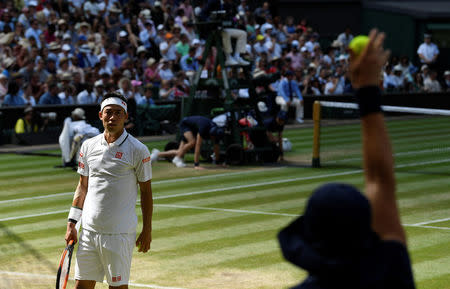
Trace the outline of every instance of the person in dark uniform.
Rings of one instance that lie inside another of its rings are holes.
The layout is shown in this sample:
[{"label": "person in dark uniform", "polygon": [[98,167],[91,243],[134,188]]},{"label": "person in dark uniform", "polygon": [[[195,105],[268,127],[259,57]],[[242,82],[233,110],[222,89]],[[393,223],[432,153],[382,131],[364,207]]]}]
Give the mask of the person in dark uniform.
[{"label": "person in dark uniform", "polygon": [[271,144],[277,145],[280,150],[280,155],[279,160],[282,161],[284,160],[283,153],[283,148],[282,144],[283,140],[283,132],[285,123],[288,117],[287,112],[282,110],[280,110],[276,116],[268,118],[264,120],[264,125],[266,129],[266,134],[268,139]]},{"label": "person in dark uniform", "polygon": [[281,231],[278,236],[283,255],[290,262],[308,271],[309,275],[296,289],[334,289],[338,288],[353,289],[383,288],[410,289],[415,288],[407,247],[405,233],[400,221],[395,194],[395,181],[392,152],[381,108],[381,95],[379,87],[380,72],[390,53],[383,49],[385,34],[372,30],[369,35],[370,41],[359,57],[351,53],[349,72],[359,105],[361,119],[365,183],[365,196],[354,187],[346,184],[334,183],[325,184],[317,189],[308,200],[304,214]]},{"label": "person in dark uniform", "polygon": [[186,165],[183,159],[184,155],[195,146],[194,157],[194,165],[195,169],[204,169],[199,166],[200,152],[203,139],[210,139],[214,141],[214,152],[216,156],[220,156],[219,140],[223,138],[224,133],[223,129],[218,127],[213,121],[208,118],[201,116],[190,116],[182,119],[180,123],[180,134],[183,136],[178,149],[161,152],[153,148],[151,158],[154,163],[159,157],[174,157],[172,161],[177,167],[185,167]]}]

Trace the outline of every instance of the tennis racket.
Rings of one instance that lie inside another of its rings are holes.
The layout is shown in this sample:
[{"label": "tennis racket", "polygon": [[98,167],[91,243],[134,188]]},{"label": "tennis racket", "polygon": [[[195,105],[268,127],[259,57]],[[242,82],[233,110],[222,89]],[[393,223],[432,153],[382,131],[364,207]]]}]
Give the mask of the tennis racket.
[{"label": "tennis racket", "polygon": [[61,257],[57,274],[56,283],[56,289],[65,289],[67,285],[70,269],[72,255],[74,247],[74,242],[72,239],[64,250]]}]

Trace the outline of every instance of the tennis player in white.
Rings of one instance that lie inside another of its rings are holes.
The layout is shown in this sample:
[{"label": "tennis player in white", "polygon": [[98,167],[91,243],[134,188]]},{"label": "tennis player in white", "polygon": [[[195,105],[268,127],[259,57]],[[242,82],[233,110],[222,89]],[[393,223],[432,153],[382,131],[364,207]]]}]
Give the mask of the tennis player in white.
[{"label": "tennis player in white", "polygon": [[[147,147],[132,136],[128,134],[124,128],[124,123],[128,117],[126,99],[119,93],[114,92],[105,95],[101,103],[101,108],[99,115],[104,127],[104,133],[85,141],[80,150],[80,160],[78,166],[78,171],[80,179],[74,195],[65,238],[66,242],[73,240],[77,243],[77,231],[74,225],[81,220],[83,229],[80,235],[75,268],[76,289],[88,289],[95,288],[96,282],[103,282],[105,276],[110,288],[128,288],[132,254],[135,244],[143,254],[150,249],[152,224],[153,205],[151,183],[152,172],[149,152]],[[135,212],[138,184],[141,192],[141,206],[143,217],[143,229],[136,241],[136,235],[137,217]]]}]

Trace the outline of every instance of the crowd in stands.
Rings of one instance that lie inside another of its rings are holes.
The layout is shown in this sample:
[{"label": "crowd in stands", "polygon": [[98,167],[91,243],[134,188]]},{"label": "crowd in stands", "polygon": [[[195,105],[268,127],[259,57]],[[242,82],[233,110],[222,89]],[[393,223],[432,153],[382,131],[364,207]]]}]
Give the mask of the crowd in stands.
[{"label": "crowd in stands", "polygon": [[[205,45],[205,39],[198,34],[194,21],[210,1],[168,0],[157,1],[151,0],[24,0],[20,1],[6,0],[0,2],[0,106],[7,106],[99,103],[104,93],[118,90],[129,99],[134,99],[137,105],[154,105],[154,98],[173,100],[189,95],[190,77],[198,69]],[[320,34],[308,25],[307,19],[283,18],[271,14],[270,2],[223,0],[222,5],[228,5],[227,11],[232,11],[235,27],[247,32],[247,39],[243,63],[250,62],[254,77],[266,74],[293,72],[302,94],[339,94],[351,92],[352,87],[346,76],[348,65],[347,45],[353,37],[349,29],[337,36],[336,40],[327,47],[319,45]],[[421,59],[423,64],[413,65],[407,57],[392,57],[391,61],[386,65],[382,85],[385,90],[406,92],[450,90],[450,71],[445,72],[445,80],[440,83],[436,72],[432,68],[432,60]],[[422,53],[430,54],[425,47]],[[212,69],[210,65],[205,68]]]}]

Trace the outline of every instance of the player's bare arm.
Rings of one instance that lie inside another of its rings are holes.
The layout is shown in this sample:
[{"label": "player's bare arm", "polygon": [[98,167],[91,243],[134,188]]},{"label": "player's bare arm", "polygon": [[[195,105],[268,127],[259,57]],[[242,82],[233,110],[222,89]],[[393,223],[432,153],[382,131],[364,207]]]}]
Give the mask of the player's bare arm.
[{"label": "player's bare arm", "polygon": [[[395,193],[396,185],[394,173],[394,161],[392,155],[392,151],[382,112],[373,112],[362,117],[362,134],[365,180],[365,192],[372,206],[373,220],[373,228],[379,235],[383,239],[389,239],[399,241],[406,245],[406,240],[404,231],[401,224],[396,201]],[[390,53],[383,49],[384,33],[378,33],[375,29],[369,33],[370,41],[359,57],[351,54],[350,70],[353,86],[358,89],[368,87],[374,87],[378,86],[381,69],[386,62]],[[360,100],[360,109],[362,104],[365,100]]]},{"label": "player's bare arm", "polygon": [[[76,207],[77,208],[82,209],[83,207],[87,192],[88,186],[88,181],[89,177],[80,175],[80,179],[74,194],[73,202],[72,203],[72,207]],[[77,240],[77,231],[75,227],[76,224],[74,222],[68,221],[67,225],[67,229],[65,237],[66,242],[69,243],[72,239],[76,244]]]},{"label": "player's bare arm", "polygon": [[152,225],[153,203],[151,183],[151,180],[150,180],[146,182],[139,182],[141,198],[141,207],[143,219],[143,226],[142,231],[136,241],[136,245],[139,249],[137,251],[145,253],[150,250],[150,247],[152,239],[151,233],[152,231]]}]

